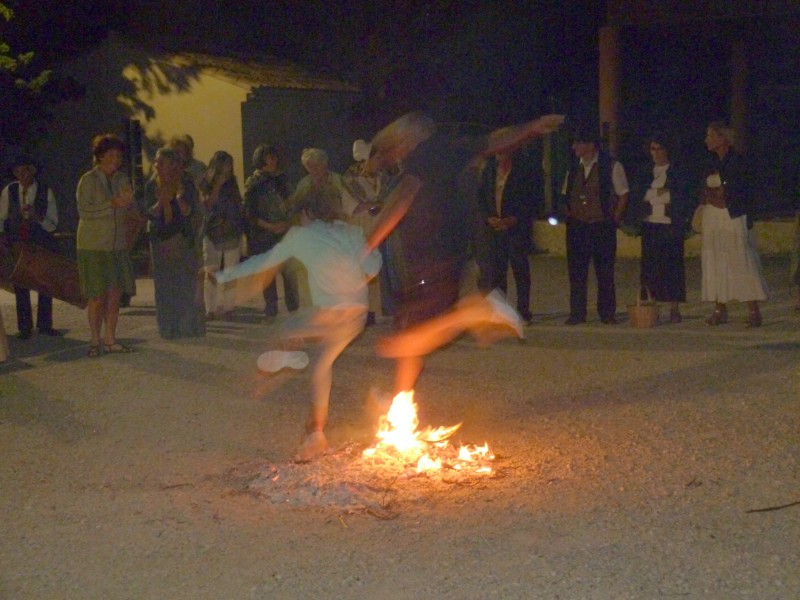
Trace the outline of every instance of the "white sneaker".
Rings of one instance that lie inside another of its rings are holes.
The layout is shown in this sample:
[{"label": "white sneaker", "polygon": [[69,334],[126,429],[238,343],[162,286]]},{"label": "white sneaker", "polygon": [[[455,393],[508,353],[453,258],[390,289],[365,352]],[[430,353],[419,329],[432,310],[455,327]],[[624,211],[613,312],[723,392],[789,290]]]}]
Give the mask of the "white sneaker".
[{"label": "white sneaker", "polygon": [[257,366],[262,371],[273,373],[287,367],[298,370],[304,369],[309,363],[309,357],[304,351],[288,351],[274,350],[268,351],[260,355],[257,360]]},{"label": "white sneaker", "polygon": [[515,331],[518,338],[524,338],[522,318],[507,301],[502,292],[498,289],[494,289],[485,297],[492,309],[492,314],[490,322],[508,326]]}]

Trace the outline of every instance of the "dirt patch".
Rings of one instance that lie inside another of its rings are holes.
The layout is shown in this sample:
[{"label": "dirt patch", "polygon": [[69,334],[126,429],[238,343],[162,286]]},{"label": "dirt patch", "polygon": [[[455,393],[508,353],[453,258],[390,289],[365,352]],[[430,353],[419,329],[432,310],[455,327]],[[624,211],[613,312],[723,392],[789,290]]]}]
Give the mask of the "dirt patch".
[{"label": "dirt patch", "polygon": [[[763,306],[764,327],[752,331],[744,326],[746,307],[731,306],[731,324],[713,329],[703,324],[710,308],[698,300],[699,263],[689,259],[690,296],[682,323],[637,331],[627,323],[565,327],[566,265],[562,258],[533,258],[533,321],[524,344],[509,340],[484,349],[465,337],[428,359],[415,396],[421,424],[463,424],[452,443],[488,443],[495,456],[492,475],[467,476],[448,467],[435,475],[418,475],[414,462],[366,459],[361,452],[375,440],[364,404],[370,388],[391,389],[392,364],[375,356],[375,343],[390,328],[385,321],[367,331],[336,361],[328,436],[335,453],[307,466],[288,462],[303,433],[309,374],[258,375],[255,362],[274,332],[259,320],[258,306],[239,308],[233,322],[212,322],[203,340],[167,341],[158,338],[147,280],[120,321],[120,341],[137,348],[135,354],[86,359],[88,336],[85,313],[56,302],[55,325],[67,331],[65,338],[11,339],[12,360],[0,366],[0,599],[114,599],[437,598],[445,599],[612,598],[782,599],[800,597],[797,541],[800,537],[800,403],[800,316],[792,310],[797,290],[788,283],[786,257],[764,260],[773,298]],[[636,294],[638,264],[621,260],[617,270],[619,305]],[[0,292],[5,324],[14,323],[13,295]]]}]

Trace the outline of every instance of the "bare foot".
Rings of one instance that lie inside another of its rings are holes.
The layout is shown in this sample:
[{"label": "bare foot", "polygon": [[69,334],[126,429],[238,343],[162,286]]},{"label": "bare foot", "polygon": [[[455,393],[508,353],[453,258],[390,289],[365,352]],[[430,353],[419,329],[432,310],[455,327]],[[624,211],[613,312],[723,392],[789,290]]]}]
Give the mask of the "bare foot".
[{"label": "bare foot", "polygon": [[292,460],[297,463],[307,463],[325,454],[330,449],[326,437],[322,431],[316,431],[307,435]]},{"label": "bare foot", "polygon": [[390,410],[393,400],[391,394],[387,392],[382,392],[373,386],[369,391],[364,406],[365,412],[369,421],[370,425],[377,425],[381,416],[385,416]]}]

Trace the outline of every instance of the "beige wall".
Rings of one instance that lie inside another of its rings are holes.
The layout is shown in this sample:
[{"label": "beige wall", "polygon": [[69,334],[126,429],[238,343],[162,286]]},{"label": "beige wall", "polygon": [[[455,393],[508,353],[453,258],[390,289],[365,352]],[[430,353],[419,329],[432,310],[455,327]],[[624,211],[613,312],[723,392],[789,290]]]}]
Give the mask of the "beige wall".
[{"label": "beige wall", "polygon": [[[134,109],[133,117],[140,120],[146,136],[151,140],[167,140],[175,134],[189,133],[195,141],[195,157],[206,164],[216,150],[224,150],[233,156],[236,175],[242,188],[244,183],[244,174],[251,166],[243,160],[241,105],[246,99],[249,87],[240,86],[223,79],[202,72],[197,80],[191,81],[188,90],[150,91],[148,83],[142,80],[141,72],[137,68],[127,67],[123,72],[123,77],[136,87],[139,99],[154,111],[154,117],[148,121],[144,112]],[[158,77],[159,67],[155,65],[148,77]],[[145,174],[149,172],[149,163],[144,165]]]},{"label": "beige wall", "polygon": [[[795,220],[788,220],[759,221],[754,224],[754,230],[758,252],[763,255],[787,254],[794,251],[796,226]],[[558,256],[564,256],[566,252],[565,236],[566,237],[565,225],[561,224],[554,226],[549,225],[546,221],[536,221],[534,225],[534,238],[536,246]],[[629,236],[618,230],[617,235],[618,246],[617,251],[618,256],[627,258],[640,256],[641,244],[640,238]],[[694,235],[686,241],[685,250],[686,256],[693,257],[700,255],[700,235]]]},{"label": "beige wall", "polygon": [[[242,106],[250,89],[250,84],[236,82],[214,73],[171,65],[154,60],[152,53],[127,43],[120,35],[111,34],[101,44],[59,66],[59,75],[73,78],[85,94],[53,106],[50,127],[39,143],[36,155],[42,159],[42,179],[53,187],[59,204],[60,229],[74,232],[78,221],[75,199],[75,190],[80,176],[92,167],[90,143],[94,135],[104,132],[116,133],[124,139],[128,118],[140,120],[147,139],[142,141],[143,149],[152,156],[156,148],[177,133],[189,133],[195,140],[197,158],[206,163],[216,150],[225,150],[234,157],[236,175],[242,186],[244,174],[251,166],[243,162],[242,121]],[[145,175],[151,166],[145,163]]]}]

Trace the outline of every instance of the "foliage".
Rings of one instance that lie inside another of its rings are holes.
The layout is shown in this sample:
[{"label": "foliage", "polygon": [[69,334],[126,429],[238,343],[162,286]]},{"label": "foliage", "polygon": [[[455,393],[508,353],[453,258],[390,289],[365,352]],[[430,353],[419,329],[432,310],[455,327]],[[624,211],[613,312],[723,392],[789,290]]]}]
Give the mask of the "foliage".
[{"label": "foliage", "polygon": [[[15,57],[11,54],[11,46],[0,38],[0,70],[10,74],[16,74],[21,72],[31,65],[34,55],[32,51],[20,54]],[[21,77],[14,78],[14,85],[19,89],[24,90],[35,95],[40,93],[51,76],[51,70],[44,70],[39,74],[27,80]],[[0,14],[8,23],[14,16],[14,11],[0,2]]]},{"label": "foliage", "polygon": [[[17,146],[25,146],[36,130],[44,115],[44,109],[47,99],[42,97],[46,84],[50,81],[52,72],[48,70],[43,70],[37,74],[32,74],[34,52],[30,51],[14,55],[10,44],[0,37],[0,101],[4,107],[4,118],[0,124],[0,141],[12,143]],[[14,17],[14,10],[0,2],[0,15],[8,24]]]}]

